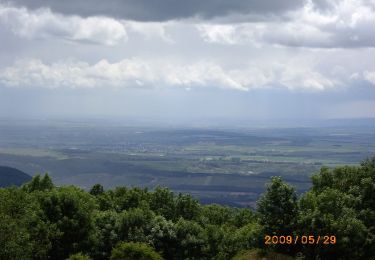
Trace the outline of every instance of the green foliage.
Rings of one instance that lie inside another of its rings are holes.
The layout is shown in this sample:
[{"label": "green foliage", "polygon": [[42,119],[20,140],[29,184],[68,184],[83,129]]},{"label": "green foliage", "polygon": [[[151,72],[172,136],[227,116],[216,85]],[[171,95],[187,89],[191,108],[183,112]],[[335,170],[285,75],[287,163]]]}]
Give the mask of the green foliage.
[{"label": "green foliage", "polygon": [[109,192],[104,192],[95,196],[96,198],[96,200],[100,210],[103,211],[110,210],[114,210],[116,209],[115,202],[113,198],[113,192],[111,191],[107,191]]},{"label": "green foliage", "polygon": [[66,259],[68,260],[90,260],[92,259],[88,256],[81,253],[76,253],[78,254],[74,254],[70,256],[68,256],[70,257]]},{"label": "green foliage", "polygon": [[199,217],[200,210],[200,206],[197,200],[192,198],[190,195],[180,193],[176,198],[175,201],[175,217],[174,219],[176,220],[182,217],[183,218],[189,220],[197,219],[197,217]]},{"label": "green foliage", "polygon": [[256,221],[256,217],[253,211],[249,209],[243,208],[245,209],[240,209],[236,208],[238,209],[232,209],[233,214],[232,215],[231,222],[234,226],[239,227],[241,227],[253,222]]},{"label": "green foliage", "polygon": [[38,200],[43,213],[43,218],[49,223],[54,224],[57,230],[56,237],[52,241],[52,247],[49,253],[53,259],[63,259],[74,253],[81,251],[87,251],[93,244],[95,238],[93,216],[93,211],[96,206],[94,199],[87,193],[82,190],[75,187],[64,187],[60,188],[38,194]]},{"label": "green foliage", "polygon": [[273,252],[269,252],[265,254],[264,253],[257,250],[245,250],[247,251],[242,251],[238,253],[235,257],[232,258],[232,260],[290,260],[297,259],[290,256],[278,253]]},{"label": "green foliage", "polygon": [[27,229],[26,230],[26,225],[21,222],[14,219],[8,215],[1,213],[0,216],[1,221],[0,222],[0,259],[8,260],[17,259],[29,259],[32,254],[32,247],[31,243],[30,236]]},{"label": "green foliage", "polygon": [[283,182],[281,178],[277,177],[273,177],[270,184],[267,187],[266,193],[260,198],[257,204],[258,210],[260,217],[260,222],[263,226],[265,234],[272,235],[282,234],[285,235],[292,235],[296,225],[297,221],[298,209],[297,196],[294,188],[287,184]]},{"label": "green foliage", "polygon": [[120,240],[125,241],[146,242],[148,233],[150,231],[152,222],[155,216],[153,212],[148,209],[137,208],[133,208],[122,212],[119,216],[118,226],[117,227]]},{"label": "green foliage", "polygon": [[158,253],[154,251],[154,249],[146,244],[140,243],[129,242],[127,243],[119,243],[112,251],[112,253],[110,259],[113,260],[135,260],[133,259],[142,260],[162,260],[162,258]]},{"label": "green foliage", "polygon": [[212,205],[207,205],[202,207],[202,212],[201,212],[204,223],[205,222],[216,225],[222,225],[229,222],[232,217],[233,209],[232,211],[229,207],[225,207],[215,204],[210,204]]},{"label": "green foliage", "polygon": [[[101,185],[96,183],[88,193],[74,186],[55,187],[48,175],[36,175],[31,181],[20,188],[12,188],[0,189],[0,259],[79,259],[186,259],[269,259],[292,259],[286,254],[303,259],[371,259],[375,254],[375,158],[363,162],[360,166],[352,167],[322,168],[320,172],[312,177],[313,187],[299,198],[292,187],[276,177],[272,178],[263,196],[259,199],[256,212],[249,209],[232,208],[214,204],[210,205],[202,205],[190,195],[184,194],[175,195],[168,189],[159,187],[152,191],[145,189],[120,187],[106,192]],[[336,245],[286,245],[264,246],[264,235],[315,235],[313,236],[336,235],[337,241]]]},{"label": "green foliage", "polygon": [[37,191],[44,191],[51,190],[55,187],[54,186],[51,179],[47,173],[42,177],[39,174],[34,176],[31,181],[23,186],[24,189],[30,192]]},{"label": "green foliage", "polygon": [[176,232],[175,225],[172,221],[166,219],[162,216],[156,216],[152,221],[151,228],[149,232],[147,237],[148,243],[154,246],[157,250],[159,252],[167,259],[171,259],[175,256],[178,249],[178,245],[177,236]]},{"label": "green foliage", "polygon": [[203,229],[198,223],[180,218],[177,222],[175,226],[176,232],[176,236],[178,243],[178,249],[176,255],[178,259],[196,259],[203,254],[203,247],[205,243],[205,239],[203,235]]},{"label": "green foliage", "polygon": [[151,195],[150,198],[150,209],[154,211],[156,214],[164,216],[167,219],[173,219],[174,215],[175,209],[174,197],[173,192],[166,188],[157,187]]},{"label": "green foliage", "polygon": [[263,236],[262,227],[258,222],[254,222],[246,225],[236,230],[236,235],[238,238],[238,244],[240,244],[240,249],[244,249],[243,248],[247,249],[254,248],[258,248],[262,246],[263,242]]},{"label": "green foliage", "polygon": [[110,255],[112,249],[119,241],[119,234],[117,230],[117,226],[119,221],[119,216],[120,214],[112,210],[108,210],[106,211],[95,211],[94,216],[94,222],[96,233],[95,235],[97,239],[97,244],[93,250],[93,254],[95,257],[95,259],[108,259]]},{"label": "green foliage", "polygon": [[124,187],[120,187],[115,189],[113,196],[116,210],[120,212],[121,211],[140,207],[146,203],[147,205],[148,203],[149,194],[147,190],[148,189],[144,189],[136,188],[128,189]]},{"label": "green foliage", "polygon": [[55,230],[53,226],[49,223],[44,221],[38,204],[33,197],[22,189],[9,188],[7,189],[0,189],[0,235],[0,259],[30,259],[33,255],[35,259],[44,258],[48,255],[48,252],[51,247],[51,239]]},{"label": "green foliage", "polygon": [[96,184],[90,189],[89,193],[92,195],[97,196],[104,193],[104,189],[102,185],[100,184]]},{"label": "green foliage", "polygon": [[363,161],[360,167],[338,167],[334,169],[322,168],[320,172],[312,177],[313,185],[312,189],[303,196],[300,201],[301,210],[300,214],[299,225],[301,230],[306,233],[317,234],[334,234],[337,238],[337,244],[333,247],[319,246],[311,247],[304,247],[305,255],[312,256],[330,257],[334,259],[357,259],[359,258],[368,259],[375,254],[375,242],[374,238],[375,230],[375,214],[374,210],[375,206],[375,159]]},{"label": "green foliage", "polygon": [[210,258],[214,258],[218,256],[219,254],[223,254],[223,250],[224,246],[223,244],[225,235],[225,232],[221,226],[214,225],[210,224],[207,224],[203,230],[204,234],[203,234],[207,242],[204,249],[204,254]]}]

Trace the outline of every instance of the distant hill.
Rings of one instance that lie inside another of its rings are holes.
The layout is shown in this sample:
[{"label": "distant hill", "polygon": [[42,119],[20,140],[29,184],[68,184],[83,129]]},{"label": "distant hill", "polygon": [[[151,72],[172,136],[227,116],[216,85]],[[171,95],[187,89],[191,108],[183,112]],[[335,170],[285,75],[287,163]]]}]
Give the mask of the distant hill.
[{"label": "distant hill", "polygon": [[29,175],[17,169],[5,166],[0,166],[0,187],[4,187],[13,186],[11,185],[19,186],[26,182],[30,181],[32,177]]}]

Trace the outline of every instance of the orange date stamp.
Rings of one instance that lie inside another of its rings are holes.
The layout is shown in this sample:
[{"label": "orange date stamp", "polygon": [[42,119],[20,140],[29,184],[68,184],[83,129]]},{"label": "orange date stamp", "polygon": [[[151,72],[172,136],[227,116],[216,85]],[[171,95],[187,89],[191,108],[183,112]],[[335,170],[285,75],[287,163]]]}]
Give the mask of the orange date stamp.
[{"label": "orange date stamp", "polygon": [[264,244],[267,245],[295,245],[299,244],[306,245],[320,245],[318,244],[327,245],[332,245],[336,244],[337,241],[336,236],[332,235],[317,236],[311,235],[294,235],[296,236],[289,235],[285,236],[281,235],[275,235],[271,236],[269,235],[265,235],[264,240]]}]

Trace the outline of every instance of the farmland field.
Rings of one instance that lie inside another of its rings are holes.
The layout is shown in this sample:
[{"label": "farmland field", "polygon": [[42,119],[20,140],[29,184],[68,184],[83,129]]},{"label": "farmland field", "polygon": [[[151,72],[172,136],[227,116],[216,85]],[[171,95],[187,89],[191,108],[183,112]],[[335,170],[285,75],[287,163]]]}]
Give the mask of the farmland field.
[{"label": "farmland field", "polygon": [[28,121],[0,120],[0,165],[11,166],[31,174],[48,172],[57,185],[76,184],[87,190],[96,183],[101,183],[107,188],[118,186],[139,186],[151,189],[159,185],[169,187],[175,191],[191,193],[203,202],[212,202],[240,206],[254,206],[255,201],[264,190],[265,184],[271,176],[281,176],[288,182],[295,186],[300,193],[306,190],[310,187],[310,176],[324,166],[353,165],[368,157],[375,155],[375,127],[370,126],[308,127],[279,128],[265,127],[228,128],[176,127],[132,127],[125,124],[71,121]]}]

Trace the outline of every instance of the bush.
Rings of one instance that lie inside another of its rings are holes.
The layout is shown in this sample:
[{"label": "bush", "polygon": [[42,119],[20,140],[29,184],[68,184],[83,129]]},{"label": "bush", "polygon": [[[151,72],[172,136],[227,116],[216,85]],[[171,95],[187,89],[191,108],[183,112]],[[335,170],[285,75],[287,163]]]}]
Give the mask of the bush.
[{"label": "bush", "polygon": [[79,253],[72,255],[66,260],[91,260],[91,258],[87,256],[82,254],[83,253]]},{"label": "bush", "polygon": [[123,242],[117,245],[112,251],[112,253],[110,259],[113,260],[133,260],[135,259],[140,260],[162,260],[162,258],[153,248],[146,244],[142,243],[137,243],[131,242],[127,243]]}]

